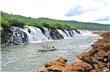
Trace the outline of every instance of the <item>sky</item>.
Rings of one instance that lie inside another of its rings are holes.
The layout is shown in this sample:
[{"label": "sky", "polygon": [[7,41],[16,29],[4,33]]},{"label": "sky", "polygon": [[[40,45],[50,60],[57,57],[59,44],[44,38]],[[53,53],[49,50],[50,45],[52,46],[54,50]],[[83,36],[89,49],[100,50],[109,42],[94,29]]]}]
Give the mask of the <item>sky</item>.
[{"label": "sky", "polygon": [[73,20],[85,22],[95,22],[105,24],[110,24],[110,0],[0,0],[0,10],[4,11],[5,12],[14,14],[21,15],[29,17],[37,18],[41,17],[45,17],[54,19],[67,20]]}]

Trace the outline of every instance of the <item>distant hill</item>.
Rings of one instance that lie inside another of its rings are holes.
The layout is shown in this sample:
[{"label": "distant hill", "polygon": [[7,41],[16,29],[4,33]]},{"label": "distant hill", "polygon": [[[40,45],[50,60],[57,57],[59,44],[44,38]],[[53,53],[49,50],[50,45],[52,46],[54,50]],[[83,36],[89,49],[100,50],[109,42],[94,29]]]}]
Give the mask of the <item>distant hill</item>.
[{"label": "distant hill", "polygon": [[15,26],[24,27],[22,26],[27,25],[39,27],[47,27],[55,29],[67,29],[71,30],[76,29],[88,30],[99,31],[110,31],[110,24],[101,24],[97,23],[85,22],[80,22],[72,20],[58,20],[47,18],[35,18],[27,17],[19,15],[15,15],[6,13],[1,11],[1,17],[0,15],[1,21],[1,25],[4,27],[8,27],[14,25]]},{"label": "distant hill", "polygon": [[110,24],[102,24],[98,23],[86,22],[80,22],[72,20],[58,20],[46,18],[40,18],[36,19],[39,21],[50,22],[55,22],[64,24],[73,25],[83,30],[92,30],[97,31],[95,30],[100,31],[110,31]]}]

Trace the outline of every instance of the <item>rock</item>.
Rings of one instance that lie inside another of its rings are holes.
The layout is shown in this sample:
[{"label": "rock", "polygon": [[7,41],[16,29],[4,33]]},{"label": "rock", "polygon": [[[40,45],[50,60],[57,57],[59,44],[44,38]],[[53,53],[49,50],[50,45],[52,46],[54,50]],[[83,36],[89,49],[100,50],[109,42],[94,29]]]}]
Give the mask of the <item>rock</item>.
[{"label": "rock", "polygon": [[45,67],[50,71],[58,71],[59,72],[65,67],[67,60],[61,57],[61,58],[58,59],[47,63],[46,65],[45,63]]},{"label": "rock", "polygon": [[70,30],[68,30],[70,36],[73,37],[72,31]]},{"label": "rock", "polygon": [[90,72],[99,72],[97,70],[93,69],[94,70],[90,70]]},{"label": "rock", "polygon": [[54,65],[46,68],[50,71],[56,71],[61,72],[62,71],[64,67],[59,65]]},{"label": "rock", "polygon": [[67,60],[61,57],[55,61],[65,64],[67,61]]},{"label": "rock", "polygon": [[81,34],[80,31],[76,30],[74,31],[77,32],[79,34]]},{"label": "rock", "polygon": [[3,31],[1,31],[1,44],[4,45],[9,45],[13,44],[18,45],[23,43],[27,43],[28,42],[28,38],[26,33],[21,30],[22,28],[12,26],[6,29],[3,29]]},{"label": "rock", "polygon": [[42,67],[38,69],[37,72],[48,72],[48,70],[46,68]]},{"label": "rock", "polygon": [[97,34],[105,38],[106,38],[110,37],[110,32],[93,32],[93,34]]},{"label": "rock", "polygon": [[64,30],[66,29],[62,29],[62,30],[67,36],[68,37],[69,37],[66,31]]},{"label": "rock", "polygon": [[89,64],[85,62],[81,61],[77,62],[75,62],[70,64],[66,64],[65,68],[61,71],[63,72],[86,72],[92,69],[92,66]]},{"label": "rock", "polygon": [[100,49],[106,51],[110,51],[110,42],[107,38],[107,40],[105,39],[101,39],[101,40],[94,42],[92,46],[94,49]]},{"label": "rock", "polygon": [[96,54],[101,57],[106,56],[108,56],[108,52],[106,52],[102,50],[98,50],[98,52]]},{"label": "rock", "polygon": [[98,51],[98,49],[92,49],[88,52],[90,55],[91,56],[95,55]]},{"label": "rock", "polygon": [[89,53],[85,52],[82,53],[78,55],[77,54],[77,58],[79,58],[81,60],[90,64],[94,64],[94,63]]},{"label": "rock", "polygon": [[108,68],[106,67],[104,67],[103,70],[103,72],[110,72]]},{"label": "rock", "polygon": [[50,31],[50,35],[52,39],[64,39],[62,35],[55,29],[51,29]]},{"label": "rock", "polygon": [[99,39],[99,40],[93,43],[92,47],[95,49],[100,49],[106,51],[110,51],[110,32],[95,32],[95,34],[98,34],[103,37],[103,39]]}]

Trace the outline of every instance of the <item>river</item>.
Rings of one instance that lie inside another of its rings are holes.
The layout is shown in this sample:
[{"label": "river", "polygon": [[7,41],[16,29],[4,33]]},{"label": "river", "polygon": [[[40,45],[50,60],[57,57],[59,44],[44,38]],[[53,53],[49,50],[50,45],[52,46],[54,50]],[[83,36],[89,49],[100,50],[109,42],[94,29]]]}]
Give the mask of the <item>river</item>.
[{"label": "river", "polygon": [[48,62],[56,59],[60,57],[63,57],[67,59],[69,63],[74,62],[79,60],[75,57],[75,55],[80,53],[84,51],[87,51],[91,49],[91,46],[90,45],[99,38],[99,36],[91,34],[86,34],[82,35],[74,36],[73,38],[69,39],[58,40],[48,41],[45,43],[50,43],[54,45],[56,49],[56,51],[40,52],[38,52],[38,49],[42,48],[42,46],[43,42],[39,43],[30,44],[22,45],[17,45],[9,46],[1,48],[1,71],[4,72],[34,72],[39,68],[43,66],[44,64]]}]

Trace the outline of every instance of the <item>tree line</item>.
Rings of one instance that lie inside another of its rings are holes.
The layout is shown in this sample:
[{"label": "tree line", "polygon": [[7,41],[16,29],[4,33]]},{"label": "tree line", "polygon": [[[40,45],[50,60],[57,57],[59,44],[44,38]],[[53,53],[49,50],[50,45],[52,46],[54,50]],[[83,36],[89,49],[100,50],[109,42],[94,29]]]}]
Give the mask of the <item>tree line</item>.
[{"label": "tree line", "polygon": [[9,14],[2,11],[1,12],[1,26],[4,28],[12,26],[22,27],[22,29],[25,25],[39,27],[45,27],[53,29],[61,29],[74,30],[78,29],[87,30],[92,30],[97,31],[95,30],[100,31],[110,31],[110,24],[103,24],[95,23],[85,22],[81,22],[70,20],[58,20],[46,18],[34,18],[28,17],[17,15]]}]

